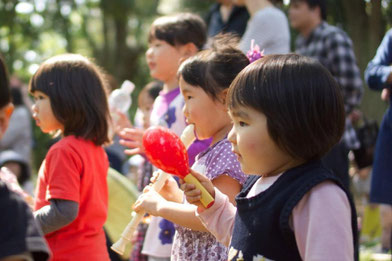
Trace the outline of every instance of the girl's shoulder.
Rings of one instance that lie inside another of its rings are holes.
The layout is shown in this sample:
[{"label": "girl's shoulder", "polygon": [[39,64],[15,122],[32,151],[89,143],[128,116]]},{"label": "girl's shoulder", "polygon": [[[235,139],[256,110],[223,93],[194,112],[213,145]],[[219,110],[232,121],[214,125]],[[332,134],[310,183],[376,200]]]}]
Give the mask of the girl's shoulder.
[{"label": "girl's shoulder", "polygon": [[204,163],[206,167],[206,174],[211,180],[223,174],[226,174],[237,180],[242,184],[246,179],[246,175],[242,171],[236,155],[232,152],[232,148],[231,144],[227,139],[223,139],[208,149],[208,150],[201,156],[205,158]]},{"label": "girl's shoulder", "polygon": [[74,154],[80,154],[85,151],[89,151],[102,150],[104,149],[100,146],[95,145],[93,142],[82,138],[73,136],[74,135],[70,135],[62,138],[51,146],[48,152],[48,155],[55,154],[69,153]]}]

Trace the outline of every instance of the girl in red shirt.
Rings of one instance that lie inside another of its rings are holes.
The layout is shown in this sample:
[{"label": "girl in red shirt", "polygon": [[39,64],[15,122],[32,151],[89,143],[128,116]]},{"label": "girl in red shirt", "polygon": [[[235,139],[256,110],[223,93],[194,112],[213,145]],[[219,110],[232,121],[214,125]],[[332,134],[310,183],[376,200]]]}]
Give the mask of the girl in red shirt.
[{"label": "girl in red shirt", "polygon": [[29,89],[34,97],[35,102],[32,108],[36,123],[44,133],[56,133],[62,135],[62,139],[52,146],[48,152],[40,168],[38,176],[34,216],[42,228],[53,254],[53,260],[109,260],[103,226],[107,216],[108,192],[106,178],[109,165],[108,160],[102,145],[110,141],[108,134],[109,123],[110,117],[105,89],[105,84],[101,73],[95,65],[83,56],[72,54],[67,54],[53,57],[43,63],[31,79]]}]

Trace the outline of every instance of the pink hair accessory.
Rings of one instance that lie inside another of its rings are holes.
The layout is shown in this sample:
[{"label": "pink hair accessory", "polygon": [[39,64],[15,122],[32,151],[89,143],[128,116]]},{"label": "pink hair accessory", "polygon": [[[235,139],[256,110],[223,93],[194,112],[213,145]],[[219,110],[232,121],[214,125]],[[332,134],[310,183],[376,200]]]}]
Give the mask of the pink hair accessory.
[{"label": "pink hair accessory", "polygon": [[251,63],[252,63],[257,60],[263,57],[264,57],[264,50],[262,51],[260,51],[260,47],[256,44],[255,43],[254,39],[252,39],[251,42],[251,49],[247,52],[246,56],[247,56],[250,62]]}]

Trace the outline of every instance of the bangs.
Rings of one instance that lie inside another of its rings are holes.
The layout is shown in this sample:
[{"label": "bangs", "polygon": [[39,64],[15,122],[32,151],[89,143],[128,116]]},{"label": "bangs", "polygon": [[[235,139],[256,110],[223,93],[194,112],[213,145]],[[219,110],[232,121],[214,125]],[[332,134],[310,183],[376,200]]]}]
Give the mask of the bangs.
[{"label": "bangs", "polygon": [[259,67],[256,62],[249,65],[238,74],[231,84],[227,96],[227,108],[230,110],[238,109],[240,107],[249,107],[255,109],[259,111],[263,111],[261,104],[263,103],[263,99],[260,99],[259,95],[254,95],[261,92],[262,88],[262,82],[258,82]]},{"label": "bangs", "polygon": [[54,86],[54,79],[51,79],[51,74],[46,72],[44,66],[41,67],[33,76],[30,81],[29,87],[29,91],[30,93],[34,93],[35,91],[39,91],[49,96],[50,90],[50,86]]}]

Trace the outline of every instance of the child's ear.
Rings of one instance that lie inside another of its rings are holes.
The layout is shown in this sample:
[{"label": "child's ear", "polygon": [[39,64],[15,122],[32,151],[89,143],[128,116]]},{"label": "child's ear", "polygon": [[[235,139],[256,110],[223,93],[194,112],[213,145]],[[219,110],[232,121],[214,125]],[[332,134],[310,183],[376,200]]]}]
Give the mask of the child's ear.
[{"label": "child's ear", "polygon": [[1,109],[0,110],[0,138],[1,138],[3,134],[4,134],[8,127],[9,120],[14,109],[14,105],[11,103],[10,103]]},{"label": "child's ear", "polygon": [[187,58],[194,55],[198,52],[198,49],[194,43],[190,42],[186,44],[181,47],[182,53],[183,56]]},{"label": "child's ear", "polygon": [[218,96],[219,100],[220,101],[224,104],[226,104],[226,99],[228,91],[228,89],[224,89]]}]

